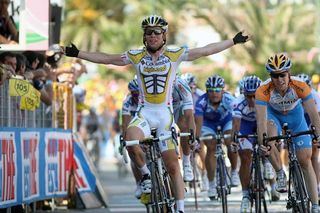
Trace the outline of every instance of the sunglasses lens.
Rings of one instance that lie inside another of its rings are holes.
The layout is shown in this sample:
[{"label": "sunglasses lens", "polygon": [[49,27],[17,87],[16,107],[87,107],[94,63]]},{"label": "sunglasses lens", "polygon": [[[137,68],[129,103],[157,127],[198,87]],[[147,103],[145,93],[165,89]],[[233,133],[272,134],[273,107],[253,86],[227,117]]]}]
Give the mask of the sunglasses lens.
[{"label": "sunglasses lens", "polygon": [[250,99],[255,98],[255,95],[253,94],[249,94],[244,96],[246,96],[246,97]]},{"label": "sunglasses lens", "polygon": [[286,73],[282,73],[278,74],[271,74],[271,77],[277,79],[280,77],[283,78],[286,76]]},{"label": "sunglasses lens", "polygon": [[221,92],[222,90],[222,88],[208,88],[207,90],[210,92]]},{"label": "sunglasses lens", "polygon": [[146,29],[145,32],[146,35],[152,35],[153,32],[155,35],[159,35],[163,32],[162,31],[161,29]]}]

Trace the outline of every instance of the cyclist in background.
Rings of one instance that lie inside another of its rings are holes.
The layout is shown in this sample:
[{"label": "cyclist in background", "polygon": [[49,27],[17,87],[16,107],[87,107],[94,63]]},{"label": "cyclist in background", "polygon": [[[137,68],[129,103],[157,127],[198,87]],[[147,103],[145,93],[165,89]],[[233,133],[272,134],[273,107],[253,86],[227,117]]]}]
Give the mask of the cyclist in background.
[{"label": "cyclist in background", "polygon": [[[257,125],[256,121],[255,104],[255,93],[256,89],[261,85],[261,81],[258,77],[254,76],[247,76],[242,79],[243,86],[242,87],[242,92],[243,96],[238,97],[235,102],[233,112],[232,130],[233,134],[237,132],[241,134],[252,134],[256,133]],[[251,177],[250,176],[250,170],[252,162],[252,154],[253,146],[256,141],[252,139],[243,138],[239,140],[239,154],[241,162],[239,171],[242,188],[242,196],[243,196],[241,204],[240,212],[249,212],[251,207],[250,208],[249,186]],[[271,184],[271,196],[273,201],[276,201],[280,199],[280,194],[276,190],[276,184],[273,176],[273,180]],[[265,175],[265,179],[269,179],[271,178],[269,173],[273,171],[272,170],[272,165],[268,162],[264,162]],[[271,171],[266,171],[267,169],[271,170]]]},{"label": "cyclist in background", "polygon": [[[75,44],[65,48],[65,55],[72,57],[76,57],[96,63],[107,64],[111,64],[121,66],[132,64],[135,68],[140,91],[138,111],[136,115],[132,120],[126,132],[126,140],[141,140],[151,135],[150,128],[157,128],[158,135],[164,135],[171,134],[171,128],[174,124],[172,106],[172,96],[173,82],[176,76],[178,66],[183,61],[191,61],[220,52],[233,46],[239,43],[244,43],[249,40],[249,36],[244,36],[241,32],[237,33],[235,37],[231,39],[209,44],[203,47],[191,49],[187,47],[171,48],[166,47],[168,24],[164,18],[155,15],[151,15],[143,20],[141,25],[143,32],[143,40],[144,48],[136,50],[130,50],[122,54],[113,54],[94,52],[79,51]],[[172,140],[167,140],[166,143],[160,142],[161,151],[164,162],[173,183],[173,189],[176,200],[176,206],[179,213],[184,211],[184,183],[180,171],[178,157]],[[143,193],[151,193],[151,185],[150,172],[146,165],[144,158],[141,158],[142,149],[137,144],[136,146],[127,147],[130,157],[138,167],[143,177],[141,183]]]},{"label": "cyclist in background", "polygon": [[[131,80],[128,84],[128,87],[129,93],[126,97],[124,101],[123,101],[121,113],[122,119],[122,124],[121,128],[123,137],[125,138],[126,131],[128,127],[130,122],[135,115],[137,111],[139,94],[139,88],[137,80],[135,75],[135,78]],[[136,166],[133,161],[130,161],[130,166],[136,182],[135,197],[138,199],[142,198],[141,197],[142,191],[140,182],[142,177],[141,174]]]},{"label": "cyclist in background", "polygon": [[[256,91],[256,109],[258,136],[258,142],[262,144],[263,133],[267,133],[268,137],[276,136],[281,133],[282,127],[284,123],[288,123],[288,127],[292,130],[292,133],[309,130],[304,115],[304,111],[308,113],[312,124],[316,127],[316,131],[319,136],[320,130],[320,121],[312,95],[310,87],[298,78],[290,76],[290,70],[292,63],[289,57],[282,53],[273,55],[269,58],[266,64],[266,69],[271,78],[262,84]],[[312,149],[311,138],[308,134],[293,139],[296,150],[297,157],[303,172],[309,196],[312,203],[312,212],[318,212],[317,187],[316,176],[311,161]],[[281,162],[279,158],[279,153],[274,142],[268,144],[271,146],[269,159],[276,171],[277,177],[277,190],[280,192],[287,192],[287,181],[285,173],[282,168]],[[262,149],[267,153],[267,148],[261,144]],[[301,104],[301,99],[304,104]]]},{"label": "cyclist in background", "polygon": [[[320,174],[319,161],[320,163],[319,149],[318,149],[316,144],[313,144],[312,149],[312,155],[311,157],[312,163],[317,179],[318,198],[320,198]],[[320,116],[320,98],[318,93],[312,86],[311,78],[306,74],[299,74],[297,77],[303,80],[311,89],[311,93],[314,100],[316,104],[318,113]],[[311,125],[311,121],[307,113],[305,113],[305,117],[308,125],[309,127]]]},{"label": "cyclist in background", "polygon": [[[225,134],[230,134],[232,127],[232,104],[236,99],[229,93],[224,90],[224,79],[218,75],[213,75],[207,79],[206,84],[206,88],[207,92],[199,98],[196,104],[195,115],[197,132],[196,137],[211,135],[215,135],[217,127],[221,125],[222,132]],[[216,182],[214,179],[216,171],[216,159],[215,155],[216,147],[216,140],[205,140],[204,142],[207,148],[207,152],[205,162],[209,184],[208,195],[211,199],[216,197],[217,193],[216,188]],[[239,176],[237,170],[237,153],[231,151],[230,148],[231,142],[231,138],[225,139],[225,143],[228,147],[228,156],[231,163],[232,170],[231,175],[231,185],[236,186],[240,184]]]},{"label": "cyclist in background", "polygon": [[[181,75],[181,78],[185,80],[188,84],[191,89],[194,107],[195,109],[195,105],[200,96],[201,96],[206,93],[199,88],[198,88],[197,84],[197,80],[195,76],[193,74],[189,73],[186,73]],[[208,184],[207,172],[205,166],[205,158],[206,152],[204,148],[204,145],[202,141],[199,141],[200,145],[200,148],[195,151],[199,154],[199,156],[202,164],[201,167],[201,190],[204,191],[208,190]]]},{"label": "cyclist in background", "polygon": [[[182,77],[177,76],[175,82],[173,92],[173,106],[174,118],[181,132],[189,132],[191,128],[195,133],[195,124],[193,112],[193,102],[191,90],[189,86],[186,81],[181,78]],[[190,159],[190,155],[191,151],[188,137],[181,137],[180,141],[182,149],[183,155],[183,177],[184,181],[189,182],[194,179],[194,175],[193,170]]]}]

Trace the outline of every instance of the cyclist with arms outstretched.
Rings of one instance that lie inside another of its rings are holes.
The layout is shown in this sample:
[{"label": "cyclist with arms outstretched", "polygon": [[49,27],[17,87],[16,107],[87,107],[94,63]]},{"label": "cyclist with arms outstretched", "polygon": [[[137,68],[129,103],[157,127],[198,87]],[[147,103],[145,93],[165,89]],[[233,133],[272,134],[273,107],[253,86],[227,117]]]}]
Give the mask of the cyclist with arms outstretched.
[{"label": "cyclist with arms outstretched", "polygon": [[[273,55],[269,58],[266,64],[266,69],[271,77],[258,88],[255,94],[256,98],[256,109],[258,136],[258,142],[262,145],[263,135],[266,132],[268,137],[276,136],[281,133],[281,129],[284,123],[288,123],[288,127],[292,130],[292,133],[309,130],[304,115],[304,110],[308,113],[312,123],[316,128],[316,132],[319,136],[320,128],[320,120],[312,96],[310,87],[304,82],[297,78],[290,75],[290,70],[292,63],[289,57],[282,53]],[[305,135],[293,139],[294,145],[297,151],[297,157],[303,172],[309,196],[312,203],[312,213],[318,212],[318,203],[316,176],[311,163],[312,147],[311,136]],[[277,177],[277,190],[280,192],[287,192],[287,182],[285,173],[282,168],[278,150],[275,145],[275,142],[269,143],[271,147],[269,159],[276,171]],[[263,144],[264,152],[268,149]],[[301,104],[301,99],[304,104]]]},{"label": "cyclist with arms outstretched", "polygon": [[[150,128],[157,128],[158,135],[164,135],[171,134],[171,128],[174,124],[172,105],[172,96],[173,84],[176,74],[178,65],[183,61],[191,61],[220,52],[233,46],[238,43],[243,43],[250,39],[248,36],[243,36],[241,31],[232,39],[210,44],[200,48],[188,49],[187,47],[173,48],[165,48],[168,25],[166,20],[159,16],[152,15],[146,18],[142,22],[144,48],[136,50],[130,50],[122,54],[113,54],[94,52],[79,51],[75,45],[65,48],[65,55],[76,57],[97,63],[106,64],[111,64],[121,66],[132,64],[135,68],[140,91],[138,112],[132,120],[126,132],[126,140],[141,140],[150,136]],[[160,142],[161,151],[164,162],[173,183],[173,188],[178,212],[184,212],[184,183],[180,171],[177,154],[172,140],[168,140],[164,143]],[[141,184],[143,193],[151,193],[151,187],[150,172],[146,165],[144,158],[141,158],[142,149],[137,145],[128,148],[129,156],[139,168],[140,171],[143,176]]]}]

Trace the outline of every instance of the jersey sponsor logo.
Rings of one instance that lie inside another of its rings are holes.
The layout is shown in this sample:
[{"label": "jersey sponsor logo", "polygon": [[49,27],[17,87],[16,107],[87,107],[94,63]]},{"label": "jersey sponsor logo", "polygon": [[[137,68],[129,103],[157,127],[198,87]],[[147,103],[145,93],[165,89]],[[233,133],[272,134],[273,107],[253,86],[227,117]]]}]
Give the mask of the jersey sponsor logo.
[{"label": "jersey sponsor logo", "polygon": [[154,67],[152,66],[148,67],[144,67],[143,70],[145,72],[149,72],[147,73],[154,72],[162,72],[167,70],[167,66],[165,65],[161,66]]}]

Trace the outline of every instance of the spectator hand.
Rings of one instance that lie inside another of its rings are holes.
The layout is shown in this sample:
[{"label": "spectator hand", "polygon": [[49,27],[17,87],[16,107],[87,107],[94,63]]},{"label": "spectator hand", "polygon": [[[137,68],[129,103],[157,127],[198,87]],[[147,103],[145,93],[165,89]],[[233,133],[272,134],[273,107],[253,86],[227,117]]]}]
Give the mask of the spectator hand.
[{"label": "spectator hand", "polygon": [[79,51],[79,49],[72,43],[71,42],[71,47],[65,47],[65,55],[71,57],[78,57]]},{"label": "spectator hand", "polygon": [[246,36],[243,35],[243,31],[238,32],[234,37],[233,40],[234,45],[235,44],[248,42],[246,41],[250,40],[248,35]]}]

